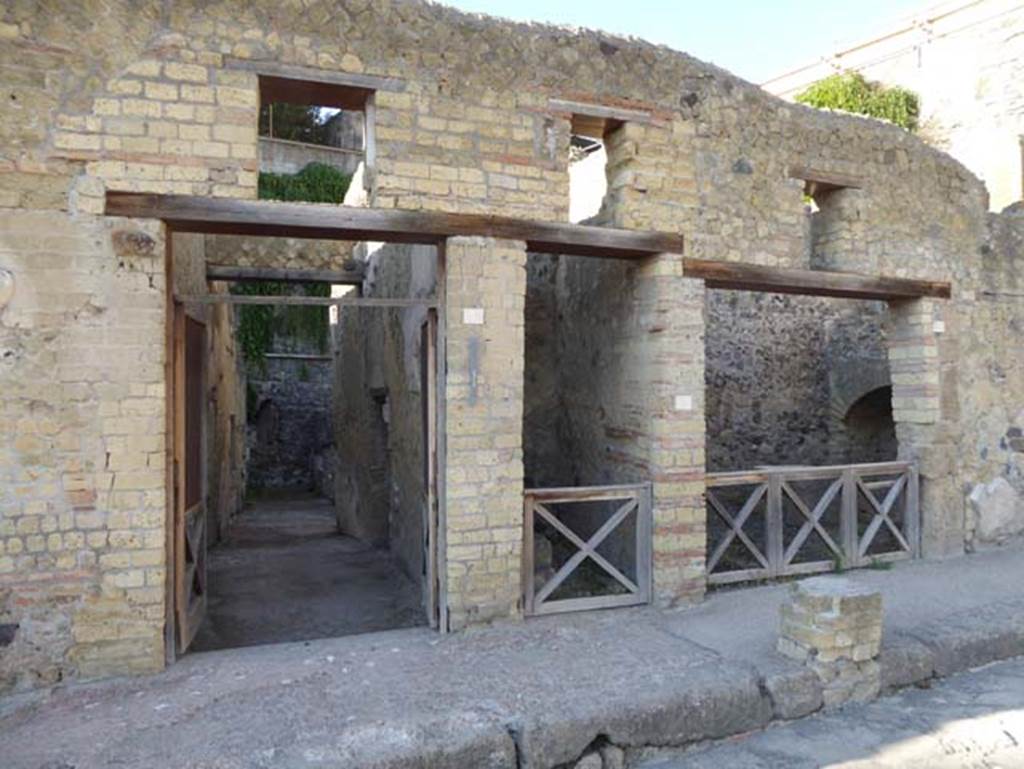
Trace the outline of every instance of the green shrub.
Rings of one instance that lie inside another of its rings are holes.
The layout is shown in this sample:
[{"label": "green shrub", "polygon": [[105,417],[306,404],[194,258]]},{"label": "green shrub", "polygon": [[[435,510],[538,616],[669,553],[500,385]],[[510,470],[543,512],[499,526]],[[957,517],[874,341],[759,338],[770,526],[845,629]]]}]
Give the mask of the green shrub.
[{"label": "green shrub", "polygon": [[913,131],[917,128],[920,109],[919,98],[914,92],[900,87],[888,87],[876,82],[869,81],[859,73],[850,72],[830,76],[813,84],[795,97],[796,102],[819,108],[838,110],[880,118],[893,123],[909,131]]},{"label": "green shrub", "polygon": [[258,179],[258,198],[263,199],[327,203],[342,203],[351,180],[350,176],[331,166],[315,162],[307,165],[296,174],[279,174],[260,171]]},{"label": "green shrub", "polygon": [[[237,340],[246,361],[265,372],[265,354],[269,351],[275,336],[288,337],[313,344],[322,354],[326,351],[328,343],[328,307],[304,305],[239,305]],[[231,289],[232,294],[266,296],[290,296],[299,295],[325,297],[330,296],[330,285],[326,283],[314,283],[292,284],[269,281],[260,281],[248,283],[236,283]]]}]

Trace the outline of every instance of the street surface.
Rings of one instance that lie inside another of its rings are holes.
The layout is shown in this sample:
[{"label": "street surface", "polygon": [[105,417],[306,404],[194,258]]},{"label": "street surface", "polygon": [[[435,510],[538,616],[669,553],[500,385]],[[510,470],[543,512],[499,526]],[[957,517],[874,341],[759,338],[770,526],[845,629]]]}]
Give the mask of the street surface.
[{"label": "street surface", "polygon": [[910,689],[865,705],[852,706],[832,714],[815,716],[690,752],[677,758],[655,760],[644,764],[642,769],[807,769],[816,768],[845,769],[1019,769],[1024,767],[1024,658],[1017,658],[937,682],[931,689]]}]

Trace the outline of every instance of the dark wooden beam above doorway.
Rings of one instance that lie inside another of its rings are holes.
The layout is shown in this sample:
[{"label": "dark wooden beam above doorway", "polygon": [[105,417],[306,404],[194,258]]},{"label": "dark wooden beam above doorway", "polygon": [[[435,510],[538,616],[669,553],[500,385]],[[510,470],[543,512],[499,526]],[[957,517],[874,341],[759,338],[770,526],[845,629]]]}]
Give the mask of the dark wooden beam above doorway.
[{"label": "dark wooden beam above doorway", "polygon": [[776,268],[743,263],[713,261],[683,258],[683,273],[685,277],[703,279],[709,288],[836,297],[883,301],[926,297],[949,298],[951,294],[951,283],[863,275],[854,273]]},{"label": "dark wooden beam above doorway", "polygon": [[208,264],[206,276],[208,281],[248,282],[269,281],[284,283],[298,283],[321,282],[339,285],[358,285],[363,282],[365,275],[364,265],[352,261],[352,269],[335,270],[250,267]]},{"label": "dark wooden beam above doorway", "polygon": [[453,236],[481,236],[525,241],[530,252],[626,259],[642,259],[658,253],[683,253],[683,235],[518,219],[491,215],[362,208],[320,204],[309,204],[109,191],[107,195],[105,214],[113,216],[161,219],[174,231],[183,232],[360,241],[372,241],[436,245]]},{"label": "dark wooden beam above doorway", "polygon": [[208,305],[251,305],[274,306],[342,306],[387,308],[403,308],[418,307],[435,308],[439,305],[436,300],[431,298],[401,298],[363,297],[356,295],[349,295],[338,297],[322,297],[275,295],[242,295],[215,293],[216,294],[176,295],[175,299],[183,304]]}]

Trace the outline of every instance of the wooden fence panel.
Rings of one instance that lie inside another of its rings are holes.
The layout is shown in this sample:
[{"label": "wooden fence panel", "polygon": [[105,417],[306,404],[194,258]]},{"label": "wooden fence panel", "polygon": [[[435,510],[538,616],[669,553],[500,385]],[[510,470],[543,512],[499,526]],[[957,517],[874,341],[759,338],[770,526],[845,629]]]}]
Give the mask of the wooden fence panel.
[{"label": "wooden fence panel", "polygon": [[[651,488],[649,484],[619,486],[537,489],[527,490],[524,495],[524,542],[523,571],[524,610],[527,615],[534,615],[644,604],[650,602],[652,570]],[[570,589],[570,580],[578,578],[587,566],[591,572],[589,582],[583,589]],[[540,537],[547,541],[548,561],[539,564],[535,548]],[[552,540],[562,544],[559,553],[555,555]],[[540,574],[537,568],[549,570],[550,574]]]},{"label": "wooden fence panel", "polygon": [[707,474],[706,495],[709,515],[707,572],[710,584],[724,584],[867,566],[883,562],[918,557],[920,550],[919,476],[916,465],[905,461],[840,466],[764,468],[756,471]]}]

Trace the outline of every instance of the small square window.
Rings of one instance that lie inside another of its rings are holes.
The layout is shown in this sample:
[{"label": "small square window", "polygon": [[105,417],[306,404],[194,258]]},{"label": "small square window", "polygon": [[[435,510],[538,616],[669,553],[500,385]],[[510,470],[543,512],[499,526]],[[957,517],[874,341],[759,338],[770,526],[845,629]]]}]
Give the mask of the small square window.
[{"label": "small square window", "polygon": [[355,174],[361,164],[368,161],[372,139],[372,126],[368,117],[372,112],[373,90],[332,83],[302,80],[275,76],[260,76],[260,110],[259,114],[260,172],[277,174],[296,174],[312,163],[330,166],[349,177]]}]

